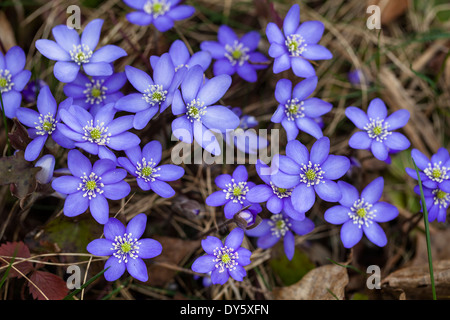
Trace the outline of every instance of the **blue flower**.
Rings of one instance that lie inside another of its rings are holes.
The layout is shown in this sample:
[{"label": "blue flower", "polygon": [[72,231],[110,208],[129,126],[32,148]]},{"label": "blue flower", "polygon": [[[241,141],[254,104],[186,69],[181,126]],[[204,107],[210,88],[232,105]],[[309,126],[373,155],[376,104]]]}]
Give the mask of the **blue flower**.
[{"label": "blue flower", "polygon": [[49,59],[57,61],[54,66],[54,75],[60,82],[69,83],[75,80],[81,67],[87,75],[94,76],[109,76],[113,74],[112,62],[128,54],[123,49],[114,45],[107,45],[96,50],[99,40],[102,26],[104,21],[100,19],[95,19],[87,24],[80,38],[76,30],[70,28],[65,25],[58,25],[52,29],[52,33],[56,41],[45,39],[40,39],[36,41],[36,49],[43,55]]},{"label": "blue flower", "polygon": [[318,139],[323,136],[322,130],[319,124],[315,119],[329,112],[332,108],[332,104],[314,97],[308,98],[313,92],[317,86],[318,78],[314,76],[299,82],[293,89],[291,80],[286,79],[282,79],[277,82],[275,93],[275,97],[279,104],[277,109],[270,120],[275,123],[281,123],[286,132],[288,141],[296,139],[300,129]]},{"label": "blue flower", "polygon": [[[446,221],[447,211],[450,205],[450,191],[445,192],[439,188],[432,189],[424,187],[422,188],[423,192],[428,215],[428,219],[430,223],[435,220],[442,223]],[[414,190],[416,194],[420,195],[420,186],[415,186]],[[421,203],[422,206],[422,200]]]},{"label": "blue flower", "polygon": [[84,108],[84,109],[89,110],[94,117],[100,108],[109,103],[114,103],[124,95],[119,91],[125,84],[127,80],[125,73],[121,72],[105,77],[88,77],[80,72],[74,81],[65,85],[63,89],[66,96],[73,98],[74,104]]},{"label": "blue flower", "polygon": [[191,269],[195,272],[208,274],[207,273],[211,272],[211,280],[213,284],[225,284],[228,280],[230,276],[237,281],[242,281],[247,274],[247,273],[243,266],[250,264],[251,251],[245,248],[241,247],[241,245],[245,235],[243,230],[239,228],[234,228],[229,234],[223,243],[218,237],[209,236],[201,242],[203,248],[206,254],[196,259],[192,265]]},{"label": "blue flower", "polygon": [[26,148],[24,158],[28,161],[33,161],[38,158],[48,138],[51,137],[56,143],[65,148],[71,149],[75,147],[74,143],[69,139],[58,129],[57,125],[60,120],[60,111],[69,109],[73,103],[71,97],[63,101],[59,106],[59,112],[56,101],[51,92],[48,86],[44,86],[38,95],[37,106],[38,111],[28,108],[17,108],[17,119],[26,126],[31,127],[28,130],[29,136],[33,139]]},{"label": "blue flower", "polygon": [[272,181],[277,187],[287,189],[292,189],[291,199],[293,207],[300,212],[307,212],[315,204],[315,193],[323,200],[329,202],[336,202],[340,200],[342,195],[337,183],[333,181],[342,177],[350,169],[350,160],[344,156],[329,155],[330,145],[330,141],[328,137],[322,137],[315,142],[312,147],[310,154],[305,145],[297,140],[293,140],[287,143],[286,150],[286,156],[276,154],[272,160],[271,170],[273,171],[272,176]]},{"label": "blue flower", "polygon": [[259,32],[253,31],[249,32],[239,38],[236,34],[229,26],[221,25],[218,31],[218,41],[205,41],[200,44],[200,48],[211,53],[212,58],[216,60],[214,64],[213,69],[215,75],[225,74],[232,75],[236,73],[243,79],[249,82],[255,82],[257,79],[257,70],[263,69],[268,66],[260,63],[269,61],[262,53],[256,51],[260,38]]},{"label": "blue flower", "polygon": [[35,167],[40,167],[41,169],[36,175],[35,177],[38,182],[42,184],[46,184],[50,182],[53,178],[55,163],[55,159],[53,155],[49,154],[47,154],[38,159],[35,164]]},{"label": "blue flower", "polygon": [[292,260],[295,252],[295,234],[300,235],[305,235],[314,229],[314,223],[309,218],[305,218],[301,221],[295,220],[291,218],[283,212],[277,214],[273,214],[269,219],[263,219],[259,225],[252,229],[246,231],[247,236],[258,237],[257,244],[258,248],[267,249],[273,247],[281,239],[283,239],[284,249],[285,254],[288,260]]},{"label": "blue flower", "polygon": [[[444,148],[440,148],[436,154],[432,155],[431,159],[428,159],[423,153],[416,149],[411,150],[411,155],[418,168],[421,181],[423,186],[430,189],[440,189],[446,192],[450,192],[450,156],[448,151]],[[414,168],[406,168],[406,171],[409,176],[417,180],[417,174]]]},{"label": "blue flower", "polygon": [[92,215],[97,222],[104,225],[108,220],[109,216],[109,207],[107,199],[116,200],[122,199],[128,195],[131,189],[129,184],[123,180],[127,174],[126,170],[117,168],[115,162],[108,159],[103,159],[97,160],[92,166],[89,159],[76,149],[69,150],[67,161],[69,169],[72,175],[55,178],[52,183],[53,189],[62,194],[67,195],[64,205],[64,214],[69,217],[73,217],[82,214],[89,208]]},{"label": "blue flower", "polygon": [[24,100],[28,103],[36,103],[37,99],[37,97],[42,88],[49,85],[44,81],[45,80],[40,79],[36,80],[33,80],[29,81],[23,90],[22,93]]},{"label": "blue flower", "polygon": [[185,79],[181,84],[181,91],[176,89],[172,104],[172,114],[181,116],[173,120],[172,125],[172,131],[174,136],[181,141],[188,143],[192,143],[194,139],[200,145],[209,152],[215,155],[220,155],[221,153],[219,142],[212,131],[220,132],[224,133],[228,130],[236,129],[239,124],[239,117],[228,108],[220,105],[215,105],[223,96],[227,91],[231,84],[231,77],[227,75],[220,75],[208,80],[205,82],[203,70],[201,66],[197,65],[190,68],[187,73]]},{"label": "blue flower", "polygon": [[0,91],[2,98],[3,106],[0,104],[0,109],[4,107],[5,116],[11,119],[16,116],[16,111],[20,106],[22,99],[21,91],[22,91],[28,82],[31,76],[31,72],[28,70],[24,70],[26,59],[24,51],[20,47],[16,46],[8,50],[5,56],[1,51],[0,54]]},{"label": "blue flower", "polygon": [[248,200],[253,203],[259,203],[266,202],[266,207],[271,213],[276,214],[283,212],[291,218],[295,220],[301,220],[305,219],[305,212],[298,211],[292,204],[292,200],[291,199],[293,188],[282,188],[278,187],[273,183],[270,167],[258,159],[255,165],[256,170],[259,176],[264,182],[266,184],[257,185],[250,189],[247,195]]},{"label": "blue flower", "polygon": [[124,274],[125,270],[134,278],[145,283],[148,279],[148,273],[146,265],[143,259],[148,259],[153,258],[161,254],[162,250],[161,244],[156,240],[149,238],[141,238],[146,229],[147,217],[143,212],[132,218],[126,227],[121,222],[115,218],[110,218],[104,226],[104,238],[94,240],[87,245],[87,251],[92,254],[98,256],[110,256],[105,264],[105,271],[104,276],[107,281],[114,281],[120,278]]},{"label": "blue flower", "polygon": [[164,32],[170,29],[174,26],[174,21],[186,19],[193,15],[195,11],[194,7],[187,5],[179,5],[180,0],[124,0],[125,4],[134,9],[139,10],[127,14],[127,20],[135,25],[146,26],[152,23],[160,32]]},{"label": "blue flower", "polygon": [[[183,41],[179,40],[175,40],[171,45],[168,52],[175,68],[176,72],[183,68],[189,68],[195,65],[200,65],[205,72],[208,68],[212,59],[210,53],[206,51],[201,51],[195,52],[192,57],[186,45]],[[150,57],[150,64],[154,70],[160,58],[159,56],[154,55]]]},{"label": "blue flower", "polygon": [[222,190],[214,192],[206,198],[206,204],[215,207],[224,205],[224,213],[226,218],[230,219],[242,209],[250,205],[252,206],[247,210],[255,210],[259,212],[262,210],[260,205],[251,203],[247,199],[247,193],[255,186],[254,182],[248,181],[248,173],[246,167],[243,165],[239,165],[234,171],[232,175],[227,174],[223,174],[216,177],[215,181],[216,185]]},{"label": "blue flower", "polygon": [[368,107],[367,113],[356,107],[348,107],[345,111],[346,116],[353,122],[356,127],[362,130],[353,134],[349,141],[349,147],[356,149],[360,149],[371,150],[374,156],[381,161],[386,161],[389,156],[389,151],[401,151],[409,148],[410,144],[409,140],[401,133],[392,131],[407,125],[410,115],[408,111],[404,109],[394,112],[388,116],[385,103],[380,98],[375,98],[370,103]]},{"label": "blue flower", "polygon": [[252,116],[243,114],[242,109],[238,107],[230,108],[240,119],[240,122],[238,128],[231,130],[227,130],[224,134],[224,139],[227,144],[232,147],[236,146],[237,149],[244,153],[251,154],[257,154],[259,149],[263,149],[267,147],[269,143],[267,139],[257,134],[256,130],[252,129],[258,125],[258,121]]},{"label": "blue flower", "polygon": [[102,107],[102,111],[93,116],[83,108],[75,105],[71,106],[68,110],[63,109],[59,112],[63,123],[58,123],[57,127],[63,135],[72,140],[76,146],[94,155],[98,155],[102,159],[110,159],[116,162],[116,155],[111,150],[121,151],[139,145],[140,139],[136,134],[126,131],[132,128],[133,124],[133,115],[125,115],[114,119],[116,112],[113,102]]},{"label": "blue flower", "polygon": [[172,187],[164,181],[174,181],[181,178],[185,172],[183,168],[172,164],[166,164],[158,166],[161,160],[162,152],[162,147],[160,142],[156,140],[146,144],[142,149],[138,146],[131,148],[125,150],[127,157],[118,157],[118,164],[127,170],[132,175],[135,177],[138,185],[143,191],[152,190],[162,197],[167,198],[171,197],[176,194]]},{"label": "blue flower", "polygon": [[327,60],[332,58],[331,52],[323,46],[317,44],[320,40],[324,31],[324,26],[322,22],[318,21],[308,21],[300,24],[300,9],[298,4],[294,4],[288,12],[283,22],[283,33],[274,22],[270,22],[266,28],[266,34],[270,44],[269,55],[274,59],[273,72],[276,74],[291,68],[296,76],[306,78],[317,75],[314,68],[308,60]]},{"label": "blue flower", "polygon": [[340,233],[341,240],[345,248],[351,248],[359,242],[364,234],[373,243],[378,246],[382,247],[387,244],[387,238],[385,232],[378,223],[387,222],[392,220],[398,216],[398,209],[394,206],[388,203],[379,201],[382,195],[384,185],[384,181],[382,177],[378,177],[366,186],[360,196],[358,191],[354,186],[342,181],[338,181],[338,185],[342,192],[342,197],[337,206],[332,207],[325,212],[324,217],[327,222],[337,225],[342,225]]},{"label": "blue flower", "polygon": [[187,71],[184,68],[176,73],[170,54],[164,53],[155,65],[153,75],[153,79],[145,72],[131,66],[125,66],[125,72],[128,80],[139,93],[132,93],[120,99],[116,102],[115,108],[119,110],[131,112],[136,114],[133,123],[134,128],[139,130],[144,128],[157,112],[162,112],[169,107],[172,102],[174,92],[178,87],[183,77],[183,73]]}]

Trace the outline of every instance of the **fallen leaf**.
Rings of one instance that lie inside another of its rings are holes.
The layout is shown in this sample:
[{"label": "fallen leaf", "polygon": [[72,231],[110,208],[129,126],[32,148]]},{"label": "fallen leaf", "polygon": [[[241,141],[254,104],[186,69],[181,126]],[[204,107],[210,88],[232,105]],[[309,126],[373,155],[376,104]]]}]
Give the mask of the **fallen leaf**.
[{"label": "fallen leaf", "polygon": [[7,51],[12,47],[17,45],[13,30],[11,25],[4,11],[0,11],[0,30],[2,30],[0,33],[0,40],[4,47]]},{"label": "fallen leaf", "polygon": [[329,264],[314,269],[308,272],[299,282],[287,287],[275,288],[274,291],[274,298],[277,300],[333,300],[337,299],[341,300],[345,298],[345,288],[349,281],[349,279],[346,268],[333,264]]},{"label": "fallen leaf", "polygon": [[[68,294],[68,290],[66,282],[58,276],[54,274],[44,271],[34,271],[30,277],[30,279],[45,295],[49,300],[61,300]],[[28,287],[30,292],[34,299],[41,300],[47,300],[42,294],[35,286],[28,282]]]},{"label": "fallen leaf", "polygon": [[[23,276],[14,269],[15,268],[25,275],[29,273],[29,272],[33,270],[33,266],[31,262],[27,261],[19,262],[21,260],[19,258],[30,258],[30,252],[28,247],[22,242],[7,242],[0,246],[0,256],[15,257],[14,261],[14,268],[10,269],[8,277],[17,277],[19,278]],[[0,260],[0,267],[7,265],[4,261]],[[6,260],[11,261],[11,259],[3,258]]]},{"label": "fallen leaf", "polygon": [[380,7],[381,13],[381,22],[383,25],[388,24],[393,21],[404,13],[405,13],[409,6],[409,0],[368,0],[368,6],[372,5],[376,5]]},{"label": "fallen leaf", "polygon": [[14,117],[13,120],[15,124],[15,127],[13,131],[8,134],[11,145],[14,149],[18,150],[22,150],[24,151],[28,145],[28,144],[33,140],[29,137],[28,132],[24,126],[20,123],[16,117]]}]

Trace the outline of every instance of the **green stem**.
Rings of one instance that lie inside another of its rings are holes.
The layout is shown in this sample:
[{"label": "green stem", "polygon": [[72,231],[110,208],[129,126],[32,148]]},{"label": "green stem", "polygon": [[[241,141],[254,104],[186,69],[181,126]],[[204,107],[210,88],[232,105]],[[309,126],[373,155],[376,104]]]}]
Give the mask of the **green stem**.
[{"label": "green stem", "polygon": [[7,119],[5,114],[3,102],[1,90],[0,92],[0,101],[1,105],[0,106],[2,111],[3,121],[5,129],[6,139],[8,148],[7,149],[7,155],[11,155],[11,147],[9,139],[7,121]]},{"label": "green stem", "polygon": [[417,174],[419,187],[420,187],[420,193],[422,204],[422,208],[424,216],[424,220],[426,235],[426,239],[428,256],[429,270],[432,290],[433,298],[433,300],[437,300],[435,286],[433,270],[432,256],[431,251],[431,246],[429,226],[428,215],[423,190],[422,183],[420,178],[419,171],[413,159],[413,163]]}]

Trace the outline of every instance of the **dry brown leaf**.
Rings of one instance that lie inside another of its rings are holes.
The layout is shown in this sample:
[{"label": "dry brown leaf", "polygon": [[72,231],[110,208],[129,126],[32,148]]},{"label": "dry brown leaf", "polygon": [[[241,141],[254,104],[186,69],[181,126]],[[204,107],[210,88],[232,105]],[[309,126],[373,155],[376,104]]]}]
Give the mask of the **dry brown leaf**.
[{"label": "dry brown leaf", "polygon": [[12,47],[17,45],[14,33],[10,23],[8,19],[3,11],[0,11],[0,40],[3,45],[5,50],[7,51]]},{"label": "dry brown leaf", "polygon": [[368,6],[372,5],[376,5],[380,7],[381,13],[381,23],[385,25],[393,21],[404,13],[408,8],[409,4],[409,0],[368,0]]},{"label": "dry brown leaf", "polygon": [[[424,265],[402,268],[392,273],[384,279],[381,282],[382,289],[388,292],[403,291],[408,299],[412,300],[421,299],[432,299],[431,283],[428,264],[422,264]],[[438,298],[448,298],[450,295],[450,260],[442,260],[440,261],[433,261],[433,270],[435,282],[436,292]]]},{"label": "dry brown leaf", "polygon": [[307,273],[300,281],[290,286],[274,289],[274,298],[277,300],[335,300],[336,296],[340,300],[345,299],[345,288],[349,281],[349,279],[346,268],[333,264],[329,264],[316,268]]},{"label": "dry brown leaf", "polygon": [[[430,238],[431,242],[431,248],[432,256],[433,260],[445,260],[450,259],[450,246],[447,244],[450,243],[450,234],[447,229],[441,230],[432,229],[430,230],[431,236]],[[415,256],[407,266],[420,266],[428,263],[428,255],[427,251],[426,238],[423,233],[418,233],[416,238],[415,247]]]}]

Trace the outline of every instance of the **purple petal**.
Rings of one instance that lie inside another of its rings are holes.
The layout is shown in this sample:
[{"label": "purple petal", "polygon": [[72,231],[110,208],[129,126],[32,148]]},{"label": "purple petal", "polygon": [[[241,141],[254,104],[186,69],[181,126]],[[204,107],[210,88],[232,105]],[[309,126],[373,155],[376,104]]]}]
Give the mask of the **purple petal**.
[{"label": "purple petal", "polygon": [[387,242],[387,238],[385,233],[383,229],[377,223],[373,223],[368,226],[364,225],[363,226],[364,233],[371,242],[380,247],[386,246]]},{"label": "purple petal", "polygon": [[321,167],[324,172],[325,170],[324,177],[324,178],[332,180],[335,180],[341,178],[350,168],[350,161],[347,157],[343,156],[341,156],[329,155]]},{"label": "purple petal", "polygon": [[305,21],[299,26],[295,33],[301,35],[307,44],[315,44],[319,42],[322,37],[324,30],[324,24],[320,21]]},{"label": "purple petal", "polygon": [[341,189],[342,197],[339,202],[342,205],[349,208],[353,206],[353,204],[360,198],[359,193],[357,189],[352,185],[346,182],[342,181],[338,181],[337,183],[340,189]]},{"label": "purple petal", "polygon": [[239,117],[234,114],[229,108],[223,106],[217,105],[215,106],[211,106],[206,109],[206,114],[202,117],[202,121],[205,126],[210,129],[217,130],[221,132],[225,132],[228,130],[234,129],[238,127],[240,122]]},{"label": "purple petal", "polygon": [[329,223],[333,224],[338,225],[342,224],[346,222],[350,219],[349,214],[350,211],[349,208],[341,205],[337,205],[337,206],[332,207],[325,211],[324,215],[324,219]]},{"label": "purple petal", "polygon": [[223,25],[219,27],[218,34],[218,40],[221,44],[225,46],[227,44],[231,46],[233,45],[235,41],[239,41],[238,37],[232,29],[226,25]]},{"label": "purple petal", "polygon": [[330,103],[314,97],[304,101],[303,108],[304,106],[304,111],[305,115],[311,118],[316,118],[321,116],[329,112],[332,108],[332,104]]},{"label": "purple petal", "polygon": [[[302,101],[309,97],[314,91],[317,87],[318,79],[316,76],[312,76],[300,82],[294,87],[293,92],[293,97],[298,99]],[[308,116],[312,117],[316,117],[315,116],[309,115],[308,113]]]},{"label": "purple petal", "polygon": [[330,141],[328,137],[323,137],[319,139],[313,144],[313,145],[311,149],[310,156],[310,161],[314,164],[322,164],[327,158],[329,154],[330,146]]},{"label": "purple petal", "polygon": [[231,77],[227,75],[220,75],[211,79],[199,90],[197,98],[202,102],[204,102],[207,106],[213,104],[223,97],[223,96],[229,88],[231,84]]},{"label": "purple petal", "polygon": [[295,5],[292,5],[285,17],[285,18],[283,22],[283,31],[285,35],[286,36],[287,36],[294,33],[298,27],[300,23],[300,8],[298,4],[293,4]]},{"label": "purple petal", "polygon": [[70,194],[66,197],[63,210],[65,215],[69,217],[73,217],[83,213],[88,209],[89,203],[88,197],[84,197],[84,191],[80,191],[76,193]]},{"label": "purple petal", "polygon": [[26,126],[34,128],[36,125],[35,123],[39,122],[39,113],[32,109],[28,108],[18,108],[16,112],[16,116],[20,122]]},{"label": "purple petal", "polygon": [[367,202],[371,204],[374,204],[379,201],[382,195],[384,187],[384,181],[383,177],[378,177],[369,183],[364,189],[361,193],[361,198],[365,200]]},{"label": "purple petal", "polygon": [[119,263],[119,259],[113,256],[111,256],[107,261],[105,264],[105,269],[107,269],[104,274],[104,276],[107,281],[114,281],[120,278],[124,273],[126,269],[126,266],[124,262]]},{"label": "purple petal", "polygon": [[35,42],[35,45],[37,49],[42,55],[51,60],[62,61],[69,61],[71,60],[70,56],[67,51],[66,51],[54,41],[46,39],[40,39]]},{"label": "purple petal", "polygon": [[224,205],[230,200],[226,198],[226,193],[221,190],[219,191],[214,192],[206,198],[205,203],[209,206],[215,207]]},{"label": "purple petal", "polygon": [[107,199],[102,195],[98,195],[95,197],[91,198],[91,200],[89,200],[89,207],[92,215],[95,220],[100,224],[104,224],[108,222],[109,214],[109,207]]},{"label": "purple petal", "polygon": [[190,17],[194,14],[195,10],[195,8],[191,6],[187,5],[180,5],[176,7],[175,7],[168,12],[167,15],[174,20],[181,20],[186,19]]},{"label": "purple petal", "polygon": [[337,202],[341,199],[342,195],[341,191],[339,187],[336,182],[329,180],[322,180],[322,183],[320,183],[314,186],[314,188],[317,194],[322,200],[330,202]]},{"label": "purple petal", "polygon": [[367,132],[363,131],[358,131],[351,136],[348,143],[351,148],[356,149],[369,149],[372,143],[372,139],[368,136]]},{"label": "purple petal", "polygon": [[266,233],[266,234],[258,238],[257,242],[257,246],[263,249],[267,249],[272,247],[278,242],[280,238],[276,236],[271,233]]},{"label": "purple petal", "polygon": [[103,188],[104,193],[102,194],[107,198],[113,200],[119,200],[125,198],[129,194],[131,189],[129,184],[128,183],[124,181],[120,181],[120,182],[112,184],[105,185]]},{"label": "purple petal", "polygon": [[387,115],[387,109],[385,104],[381,99],[377,98],[374,98],[369,104],[367,112],[367,116],[372,119],[385,119]]},{"label": "purple petal", "polygon": [[161,32],[165,32],[170,29],[174,26],[174,20],[167,16],[160,16],[154,20],[153,23],[156,28]]},{"label": "purple petal", "polygon": [[254,203],[259,203],[266,202],[270,197],[274,195],[273,192],[272,188],[267,185],[263,184],[265,185],[258,185],[249,190],[247,194],[246,195],[246,199],[251,202]]},{"label": "purple petal", "polygon": [[227,174],[221,174],[215,178],[215,183],[219,188],[223,189],[227,188],[227,184],[231,183],[231,179],[232,179],[231,175]]},{"label": "purple petal", "polygon": [[272,175],[272,182],[277,186],[281,188],[292,188],[296,186],[300,183],[300,176],[298,175],[293,175],[287,174],[283,172],[280,170]]},{"label": "purple petal", "polygon": [[129,132],[123,132],[123,133],[111,137],[108,143],[108,147],[109,147],[114,150],[124,150],[128,148],[133,147],[139,144],[140,143],[140,139],[139,138],[136,134]]},{"label": "purple petal", "polygon": [[354,107],[349,107],[345,109],[345,114],[349,120],[351,120],[356,127],[362,130],[364,130],[364,128],[369,121],[369,120],[366,114],[361,109]]},{"label": "purple petal", "polygon": [[90,62],[83,65],[83,68],[86,74],[92,76],[109,76],[113,74],[113,68],[110,63],[101,61],[102,62],[94,62]]},{"label": "purple petal", "polygon": [[224,242],[224,245],[235,250],[237,250],[241,245],[245,235],[243,230],[239,228],[236,228],[232,230],[227,237]]},{"label": "purple petal", "polygon": [[358,224],[354,223],[353,220],[349,220],[343,224],[340,232],[341,240],[345,248],[351,248],[355,245],[361,240],[363,233],[362,227],[361,229]]},{"label": "purple petal", "polygon": [[258,48],[258,44],[260,40],[261,36],[260,36],[259,32],[255,31],[250,31],[241,37],[240,42],[241,43],[251,51],[253,51],[257,49]]},{"label": "purple petal", "polygon": [[309,152],[306,146],[301,143],[300,141],[296,140],[289,142],[286,147],[286,155],[295,161],[300,165],[307,164],[309,161]]},{"label": "purple petal", "polygon": [[68,153],[68,160],[67,158],[68,167],[70,171],[74,176],[79,177],[83,176],[84,174],[88,174],[92,171],[92,166],[90,160],[81,153],[80,151],[76,150],[70,150]]},{"label": "purple petal", "polygon": [[319,124],[314,120],[310,118],[304,117],[302,118],[297,118],[295,122],[298,128],[304,132],[309,134],[317,139],[319,139],[323,137],[323,133],[321,128]]},{"label": "purple petal", "polygon": [[293,257],[295,252],[295,240],[294,235],[291,231],[287,231],[284,237],[284,251],[286,256],[288,260],[292,260]]},{"label": "purple petal", "polygon": [[105,20],[99,19],[95,19],[93,20],[87,24],[81,36],[81,44],[86,45],[92,50],[95,50],[99,41],[101,31],[104,21]]},{"label": "purple petal", "polygon": [[285,54],[287,54],[286,46],[282,44],[274,43],[272,43],[269,48],[268,55],[273,58],[277,58]]},{"label": "purple petal", "polygon": [[307,49],[303,52],[302,56],[310,60],[328,60],[332,58],[333,56],[331,52],[328,49],[321,45],[315,44],[308,44]]},{"label": "purple petal", "polygon": [[215,267],[215,266],[217,262],[215,260],[215,256],[211,255],[205,255],[196,259],[192,265],[191,268],[194,272],[203,273],[208,273],[216,268]]},{"label": "purple petal", "polygon": [[275,90],[275,97],[277,101],[281,104],[286,104],[288,99],[289,100],[291,99],[292,89],[292,83],[290,80],[286,79],[281,79],[277,82]]},{"label": "purple petal", "polygon": [[313,221],[308,218],[306,218],[300,221],[290,221],[291,223],[291,228],[296,234],[301,235],[305,235],[312,231],[314,228],[315,227]]},{"label": "purple petal", "polygon": [[238,265],[233,269],[229,269],[229,275],[236,281],[242,281],[243,279],[246,275],[247,274],[245,269],[242,266]]},{"label": "purple petal", "polygon": [[133,238],[140,239],[144,232],[146,228],[147,218],[146,214],[142,213],[141,213],[132,218],[129,222],[126,228],[126,233],[131,234]]},{"label": "purple petal", "polygon": [[186,116],[182,116],[173,120],[171,125],[173,134],[177,139],[181,141],[189,144],[193,142],[193,132],[192,123],[188,120]]},{"label": "purple petal", "polygon": [[247,62],[246,62],[241,66],[237,66],[237,68],[236,70],[239,76],[243,79],[248,82],[253,83],[257,81],[257,74],[256,70],[253,65]]},{"label": "purple petal", "polygon": [[275,195],[272,195],[272,197],[270,197],[266,204],[267,209],[271,212],[275,214],[277,214],[281,212],[283,208],[283,201]]},{"label": "purple petal", "polygon": [[220,59],[224,57],[226,52],[224,46],[219,43],[215,41],[203,41],[200,45],[201,50],[206,51],[208,51],[213,59]]},{"label": "purple petal", "polygon": [[185,102],[188,103],[197,97],[200,88],[203,82],[203,69],[199,66],[192,66],[189,70],[186,76],[190,81],[183,81],[181,85],[182,94]]},{"label": "purple petal", "polygon": [[311,209],[315,202],[315,192],[313,187],[308,187],[305,183],[301,183],[294,189],[291,195],[291,199],[293,207],[297,210],[301,212],[306,212]]},{"label": "purple petal", "polygon": [[373,220],[377,222],[386,222],[390,221],[394,219],[398,216],[399,212],[397,208],[393,205],[385,202],[378,202],[373,205],[372,210],[376,210],[376,214]]},{"label": "purple petal", "polygon": [[146,110],[149,108],[149,104],[143,99],[143,95],[139,93],[132,93],[121,98],[116,102],[115,107],[118,110],[126,111],[131,112],[138,112]]},{"label": "purple petal", "polygon": [[393,150],[404,150],[409,148],[410,146],[410,142],[402,133],[396,132],[392,132],[386,139],[384,143],[389,148]]},{"label": "purple petal", "polygon": [[134,258],[136,259],[129,259],[127,263],[126,264],[126,268],[130,275],[134,278],[140,281],[144,282],[148,281],[148,274],[146,265],[144,261],[143,260],[139,258]]},{"label": "purple petal", "polygon": [[423,153],[416,149],[412,149],[411,154],[411,156],[419,169],[422,170],[423,170],[427,167],[430,162],[430,159],[423,154]]},{"label": "purple petal", "polygon": [[113,247],[113,243],[111,240],[105,239],[95,239],[87,245],[86,250],[90,253],[97,256],[111,256],[113,251],[111,250]]},{"label": "purple petal", "polygon": [[71,176],[64,176],[56,178],[55,178],[52,183],[52,188],[56,191],[63,194],[70,194],[75,193],[77,192],[81,182],[81,179]]},{"label": "purple petal", "polygon": [[243,205],[238,202],[228,201],[225,206],[224,209],[224,214],[227,219],[230,219],[234,217],[234,215],[242,209]]},{"label": "purple petal", "polygon": [[311,63],[305,59],[301,57],[293,57],[291,60],[292,70],[297,77],[308,78],[316,75],[315,69]]},{"label": "purple petal", "polygon": [[80,66],[73,62],[57,61],[54,66],[54,74],[56,78],[60,81],[65,83],[69,83],[75,80],[80,68]]},{"label": "purple petal", "polygon": [[80,38],[77,31],[75,29],[71,29],[69,28],[65,25],[57,25],[59,26],[55,26],[52,30],[52,33],[56,41],[65,51],[69,52],[73,50],[74,48],[80,44]]},{"label": "purple petal", "polygon": [[243,165],[239,165],[234,171],[232,175],[233,179],[237,182],[241,182],[249,180],[248,179],[248,173],[246,167]]},{"label": "purple petal", "polygon": [[371,150],[374,156],[379,160],[383,161],[387,159],[388,157],[388,151],[386,147],[383,142],[375,141],[373,141],[371,145]]},{"label": "purple petal", "polygon": [[127,20],[131,23],[134,24],[142,26],[146,26],[152,23],[153,19],[154,18],[150,15],[142,11],[134,11],[136,12],[131,12],[126,15]]},{"label": "purple petal", "polygon": [[205,240],[204,238],[201,242],[202,247],[205,251],[208,254],[212,255],[214,254],[214,250],[223,246],[222,241],[216,237],[211,236],[207,236]]},{"label": "purple petal", "polygon": [[401,128],[406,125],[410,117],[410,114],[408,110],[404,109],[393,112],[390,116],[389,115],[386,119],[386,123],[390,124],[389,125],[389,130],[395,130]]},{"label": "purple petal", "polygon": [[267,25],[266,30],[266,35],[268,39],[269,43],[273,43],[284,44],[285,38],[283,34],[279,28],[275,23],[271,22],[270,21]]},{"label": "purple petal", "polygon": [[175,195],[175,192],[171,186],[167,183],[159,180],[154,180],[156,181],[150,182],[151,188],[152,190],[160,196],[164,198],[169,198]]},{"label": "purple petal", "polygon": [[105,238],[110,240],[112,241],[114,240],[116,236],[123,236],[126,230],[125,226],[117,219],[115,218],[110,218],[104,226],[104,232]]},{"label": "purple petal", "polygon": [[125,66],[125,71],[127,78],[136,90],[137,89],[139,92],[144,93],[149,87],[150,86],[154,84],[154,83],[151,77],[145,72],[141,70],[131,66]]},{"label": "purple petal", "polygon": [[90,60],[91,63],[97,63],[102,62],[111,63],[118,59],[127,55],[126,51],[119,47],[114,45],[107,45],[103,47],[94,52]]},{"label": "purple petal", "polygon": [[160,58],[154,69],[153,78],[155,82],[156,83],[163,86],[165,89],[169,88],[174,76],[175,70],[170,56],[167,52],[160,57]]},{"label": "purple petal", "polygon": [[139,240],[140,244],[139,247],[139,257],[143,259],[148,259],[153,258],[160,255],[162,251],[162,245],[157,241],[153,239],[150,239],[146,238],[145,239],[141,239]]},{"label": "purple petal", "polygon": [[43,135],[45,136],[41,136],[37,137],[30,142],[27,146],[25,150],[24,158],[28,161],[32,161],[36,160],[41,152],[44,145],[48,137],[47,135]]},{"label": "purple petal", "polygon": [[280,56],[276,58],[275,58],[273,66],[273,72],[276,74],[288,70],[291,66],[291,60],[288,54],[284,54]]},{"label": "purple petal", "polygon": [[158,175],[157,179],[165,181],[174,181],[179,179],[183,176],[185,172],[183,168],[172,164],[167,164],[157,167],[161,170],[158,171],[159,177]]}]

